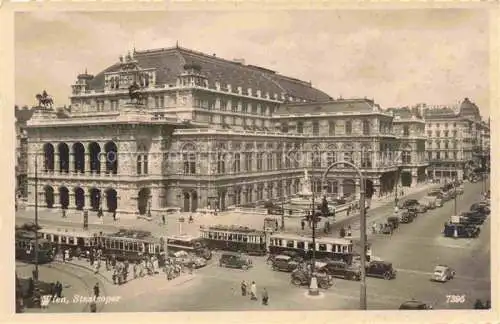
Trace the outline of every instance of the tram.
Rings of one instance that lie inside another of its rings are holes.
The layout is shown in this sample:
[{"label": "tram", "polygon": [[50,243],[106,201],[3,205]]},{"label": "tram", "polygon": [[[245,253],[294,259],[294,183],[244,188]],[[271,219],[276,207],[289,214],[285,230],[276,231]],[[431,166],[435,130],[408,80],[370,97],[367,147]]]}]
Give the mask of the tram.
[{"label": "tram", "polygon": [[121,229],[117,232],[100,236],[98,238],[98,243],[103,249],[104,255],[114,255],[118,261],[126,260],[133,261],[137,261],[144,255],[158,255],[161,253],[165,252],[165,243],[164,239],[153,236],[151,232],[146,231]]},{"label": "tram", "polygon": [[17,230],[15,233],[15,255],[16,259],[25,262],[32,263],[36,262],[40,264],[52,262],[53,258],[52,245],[45,239],[40,235],[38,239],[38,255],[35,255],[36,233],[29,231]]},{"label": "tram", "polygon": [[206,246],[211,249],[222,250],[236,252],[243,252],[252,255],[266,255],[266,232],[253,229],[241,226],[235,226],[213,225],[215,226],[202,227],[200,228],[201,236],[205,242]]},{"label": "tram", "polygon": [[208,248],[204,239],[200,237],[196,237],[188,235],[176,235],[167,237],[167,248],[169,252],[186,251],[184,252],[192,253],[205,259],[209,261],[212,257],[212,253],[209,248]]},{"label": "tram", "polygon": [[[275,233],[270,236],[269,245],[269,250],[270,254],[282,254],[288,252],[293,252],[306,259],[310,259],[312,257],[313,247],[313,241],[311,237],[304,236],[286,233]],[[320,259],[326,259],[341,260],[351,264],[353,256],[353,242],[347,239],[327,237],[315,238],[315,258]]]},{"label": "tram", "polygon": [[85,256],[87,251],[90,251],[93,247],[97,245],[97,234],[93,234],[87,231],[73,228],[63,228],[45,227],[38,230],[42,237],[52,244],[53,248],[55,248],[56,253],[60,250],[64,251],[64,250],[68,249],[72,252],[70,254],[74,256]]}]

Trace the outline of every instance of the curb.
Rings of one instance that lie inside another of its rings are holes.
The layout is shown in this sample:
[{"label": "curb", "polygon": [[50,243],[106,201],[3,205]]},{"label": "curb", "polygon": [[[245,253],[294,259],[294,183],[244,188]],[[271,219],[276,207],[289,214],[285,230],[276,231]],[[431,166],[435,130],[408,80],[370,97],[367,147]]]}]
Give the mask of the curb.
[{"label": "curb", "polygon": [[112,284],[114,283],[101,273],[100,272],[96,273],[95,272],[92,268],[78,264],[71,262],[64,262],[57,260],[55,260],[52,262],[64,265],[70,265],[78,268],[83,269],[94,274],[99,276],[105,281],[108,283]]}]

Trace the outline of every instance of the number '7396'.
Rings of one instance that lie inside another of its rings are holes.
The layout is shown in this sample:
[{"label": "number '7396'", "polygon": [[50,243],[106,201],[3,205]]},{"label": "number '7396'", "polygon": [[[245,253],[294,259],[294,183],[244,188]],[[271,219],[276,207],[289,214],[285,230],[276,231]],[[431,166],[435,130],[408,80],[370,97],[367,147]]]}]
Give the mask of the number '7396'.
[{"label": "number '7396'", "polygon": [[449,303],[456,303],[456,304],[460,303],[465,303],[466,298],[465,295],[446,295],[446,302]]}]

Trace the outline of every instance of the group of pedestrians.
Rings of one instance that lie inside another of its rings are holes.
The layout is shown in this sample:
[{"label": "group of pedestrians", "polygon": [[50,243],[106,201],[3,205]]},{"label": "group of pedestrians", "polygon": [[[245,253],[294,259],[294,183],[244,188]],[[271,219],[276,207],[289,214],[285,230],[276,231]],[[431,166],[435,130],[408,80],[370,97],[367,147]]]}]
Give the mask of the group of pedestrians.
[{"label": "group of pedestrians", "polygon": [[[257,301],[258,300],[257,293],[257,287],[255,281],[252,281],[252,282],[249,288],[247,283],[244,279],[241,284],[241,292],[242,296],[247,297],[245,296],[250,295],[250,299],[253,301]],[[263,288],[262,293],[262,305],[266,305],[267,307],[269,300],[269,296],[267,291],[266,288]]]}]

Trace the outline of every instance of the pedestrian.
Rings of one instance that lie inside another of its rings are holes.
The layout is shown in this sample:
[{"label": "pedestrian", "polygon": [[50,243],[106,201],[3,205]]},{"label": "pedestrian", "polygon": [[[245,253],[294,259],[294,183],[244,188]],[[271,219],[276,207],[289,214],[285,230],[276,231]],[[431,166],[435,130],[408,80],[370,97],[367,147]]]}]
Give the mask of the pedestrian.
[{"label": "pedestrian", "polygon": [[244,279],[241,283],[241,292],[242,296],[246,296],[247,292],[247,284],[245,280]]},{"label": "pedestrian", "polygon": [[351,227],[349,224],[347,231],[347,237],[351,237],[352,233]]},{"label": "pedestrian", "polygon": [[95,313],[97,312],[97,307],[95,302],[93,300],[90,305],[90,312]]},{"label": "pedestrian", "polygon": [[66,211],[64,208],[62,211],[62,218],[66,218]]},{"label": "pedestrian", "polygon": [[304,230],[305,226],[305,222],[303,218],[301,221],[301,229]]},{"label": "pedestrian", "polygon": [[376,234],[377,230],[377,223],[375,222],[373,222],[372,227],[372,233],[375,234]]},{"label": "pedestrian", "polygon": [[345,227],[341,227],[339,234],[341,238],[344,238],[346,236],[346,232],[344,228]]},{"label": "pedestrian", "polygon": [[262,294],[262,304],[267,306],[268,304],[269,297],[266,288],[264,288]]},{"label": "pedestrian", "polygon": [[117,270],[115,269],[114,268],[112,276],[113,284],[116,285],[117,283]]},{"label": "pedestrian", "polygon": [[162,214],[162,221],[163,225],[166,225],[166,219],[164,214]]},{"label": "pedestrian", "polygon": [[99,285],[100,284],[96,283],[93,288],[94,294],[94,295],[96,298],[99,297],[100,291]]},{"label": "pedestrian", "polygon": [[66,255],[65,251],[62,251],[62,261],[65,262],[66,262]]},{"label": "pedestrian", "polygon": [[69,248],[68,250],[67,248],[64,252],[64,259],[68,261],[71,261],[70,258]]},{"label": "pedestrian", "polygon": [[279,230],[278,229],[278,222],[279,221],[275,220],[275,231]]},{"label": "pedestrian", "polygon": [[252,281],[251,288],[251,300],[258,300],[257,297],[257,289],[255,281]]},{"label": "pedestrian", "polygon": [[113,220],[116,221],[117,220],[116,215],[116,211],[113,211]]},{"label": "pedestrian", "polygon": [[188,221],[189,223],[193,223],[194,221],[192,214],[189,215],[189,220]]},{"label": "pedestrian", "polygon": [[58,298],[62,298],[62,293],[63,287],[61,282],[57,281],[56,284],[56,294]]}]

